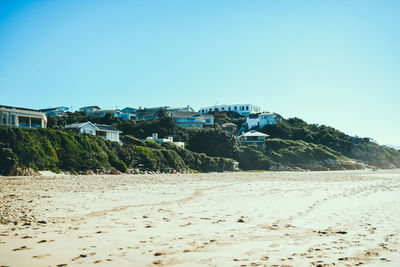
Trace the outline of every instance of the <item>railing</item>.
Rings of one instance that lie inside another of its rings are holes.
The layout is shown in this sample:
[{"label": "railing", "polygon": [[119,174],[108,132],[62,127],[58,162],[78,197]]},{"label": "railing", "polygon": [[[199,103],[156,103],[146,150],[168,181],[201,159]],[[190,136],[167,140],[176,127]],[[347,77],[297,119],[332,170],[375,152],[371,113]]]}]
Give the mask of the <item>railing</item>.
[{"label": "railing", "polygon": [[19,122],[18,126],[21,127],[26,127],[37,128],[41,128],[41,124],[33,124],[29,125],[29,123],[27,123]]}]

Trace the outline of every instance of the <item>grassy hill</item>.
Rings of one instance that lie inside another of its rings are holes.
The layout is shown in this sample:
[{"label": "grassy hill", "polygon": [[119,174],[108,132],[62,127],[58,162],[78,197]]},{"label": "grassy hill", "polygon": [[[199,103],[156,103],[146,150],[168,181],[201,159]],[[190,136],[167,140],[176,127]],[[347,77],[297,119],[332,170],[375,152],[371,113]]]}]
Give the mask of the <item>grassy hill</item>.
[{"label": "grassy hill", "polygon": [[[101,169],[115,169],[125,173],[128,167],[154,171],[183,170],[191,169],[202,172],[233,170],[235,163],[232,159],[213,157],[185,150],[180,150],[162,146],[149,142],[143,142],[133,137],[127,136],[123,137],[124,144],[123,146],[96,136],[49,129],[24,129],[12,127],[0,126],[0,174],[7,175],[11,169],[16,167],[25,168],[32,168],[36,170],[68,171],[73,172]],[[188,163],[188,154],[195,163]]]}]

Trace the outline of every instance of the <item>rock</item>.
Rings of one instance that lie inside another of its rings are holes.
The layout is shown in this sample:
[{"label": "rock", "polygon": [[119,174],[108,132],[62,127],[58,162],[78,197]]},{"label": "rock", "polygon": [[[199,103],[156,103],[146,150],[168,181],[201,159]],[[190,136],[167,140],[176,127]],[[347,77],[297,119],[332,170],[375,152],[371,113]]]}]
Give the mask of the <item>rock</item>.
[{"label": "rock", "polygon": [[10,171],[9,176],[40,176],[40,173],[35,170],[31,168],[23,169],[24,168],[15,167]]},{"label": "rock", "polygon": [[85,175],[94,175],[95,173],[91,170],[86,170],[85,173]]},{"label": "rock", "polygon": [[112,169],[110,172],[110,174],[115,175],[120,175],[123,173],[115,169]]}]

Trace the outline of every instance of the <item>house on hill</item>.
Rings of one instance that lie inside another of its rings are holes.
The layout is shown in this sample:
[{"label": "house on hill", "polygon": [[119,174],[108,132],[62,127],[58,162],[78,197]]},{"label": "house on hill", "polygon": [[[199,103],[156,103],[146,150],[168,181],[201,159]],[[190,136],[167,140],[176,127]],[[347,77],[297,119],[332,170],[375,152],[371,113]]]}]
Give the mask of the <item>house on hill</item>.
[{"label": "house on hill", "polygon": [[43,109],[38,110],[44,113],[48,116],[59,117],[65,116],[68,111],[69,113],[69,107],[62,106],[58,107]]},{"label": "house on hill", "polygon": [[208,107],[205,107],[200,109],[200,113],[205,114],[215,111],[223,112],[224,111],[232,111],[236,112],[241,115],[246,116],[250,114],[259,113],[260,111],[260,107],[250,104],[234,104],[232,105],[216,105]]},{"label": "house on hill", "polygon": [[18,107],[4,106],[0,106],[0,125],[5,125],[18,127],[33,128],[47,128],[47,118],[46,114],[38,110],[31,109]]},{"label": "house on hill", "polygon": [[131,120],[136,120],[136,115],[137,109],[135,108],[129,107],[125,107],[127,108],[122,109],[120,115],[119,113],[119,117],[124,121]]},{"label": "house on hill", "polygon": [[252,130],[250,131],[241,135],[236,138],[240,139],[238,140],[244,144],[263,143],[265,142],[267,137],[269,137],[269,135],[255,131],[256,130]]},{"label": "house on hill", "polygon": [[259,127],[259,129],[262,129],[264,126],[269,125],[276,124],[281,118],[272,113],[266,112],[259,114],[250,114],[246,119],[246,123],[248,127],[248,129],[251,129],[255,127]]},{"label": "house on hill", "polygon": [[85,114],[88,115],[90,113],[92,113],[96,111],[100,110],[100,107],[96,106],[87,106],[80,108],[79,111],[87,113]]},{"label": "house on hill", "polygon": [[119,138],[119,134],[123,132],[113,127],[108,125],[91,123],[90,121],[87,122],[70,124],[65,126],[66,129],[71,129],[83,134],[89,134],[102,137],[108,140],[120,143],[121,145],[121,142]]},{"label": "house on hill", "polygon": [[210,114],[204,114],[204,115],[197,112],[184,112],[179,111],[171,113],[171,117],[174,118],[177,123],[177,125],[182,127],[191,128],[195,127],[198,128],[202,128],[205,126],[212,126],[214,123],[214,116]]},{"label": "house on hill", "polygon": [[158,133],[153,133],[152,136],[146,138],[144,141],[148,140],[152,140],[156,142],[157,143],[161,144],[166,142],[170,142],[173,143],[179,147],[184,148],[185,148],[185,146],[184,142],[175,142],[174,143],[172,135],[166,138],[160,138],[158,137]]}]

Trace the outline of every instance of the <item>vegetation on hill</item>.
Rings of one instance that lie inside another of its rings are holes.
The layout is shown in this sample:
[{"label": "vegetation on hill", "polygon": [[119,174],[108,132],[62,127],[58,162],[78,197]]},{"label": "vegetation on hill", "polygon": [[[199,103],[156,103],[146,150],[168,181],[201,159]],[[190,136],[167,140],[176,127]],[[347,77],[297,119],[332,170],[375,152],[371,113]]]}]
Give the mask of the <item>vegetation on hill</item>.
[{"label": "vegetation on hill", "polygon": [[[9,132],[10,141],[2,134],[0,138],[0,166],[12,166],[16,164],[27,167],[77,171],[99,167],[112,168],[124,171],[128,168],[142,168],[152,170],[183,169],[191,169],[203,172],[233,170],[234,161],[239,162],[239,168],[245,170],[290,170],[299,168],[312,170],[328,168],[333,169],[359,168],[351,160],[382,168],[400,167],[400,151],[379,145],[366,138],[351,137],[331,127],[321,125],[309,124],[298,118],[286,119],[258,130],[271,136],[263,146],[257,145],[243,146],[237,142],[233,135],[221,129],[220,125],[226,122],[231,122],[241,126],[244,121],[243,117],[234,112],[214,112],[216,127],[203,129],[178,127],[174,119],[160,114],[160,118],[148,121],[123,121],[108,114],[103,118],[85,116],[82,112],[76,112],[66,117],[49,117],[48,126],[53,129],[62,129],[66,124],[89,121],[111,125],[123,131],[123,146],[91,136],[41,129],[34,131],[11,129],[1,131]],[[175,141],[185,142],[187,150],[171,144],[160,145],[152,141],[140,142],[153,133],[158,133],[159,137],[173,136]]]},{"label": "vegetation on hill", "polygon": [[385,146],[381,146],[374,142],[369,138],[364,138],[352,137],[343,133],[338,130],[328,126],[323,125],[319,126],[314,124],[308,124],[302,120],[297,118],[290,118],[292,119],[283,120],[279,123],[274,125],[268,125],[259,131],[269,134],[271,138],[277,138],[289,140],[295,140],[304,141],[305,143],[321,145],[334,151],[348,158],[358,160],[374,166],[387,168],[394,167],[400,167],[400,151]]},{"label": "vegetation on hill", "polygon": [[31,168],[38,170],[67,171],[75,172],[102,169],[114,169],[124,172],[129,168],[138,168],[143,170],[162,171],[167,171],[172,169],[179,170],[216,171],[233,170],[235,162],[231,159],[221,158],[213,158],[206,155],[184,150],[180,151],[181,155],[190,154],[196,164],[186,164],[180,155],[174,149],[170,149],[151,142],[143,142],[133,137],[127,136],[123,137],[123,146],[96,136],[49,129],[24,129],[13,127],[0,126],[0,174],[5,175],[9,173],[11,169],[16,167]]}]

